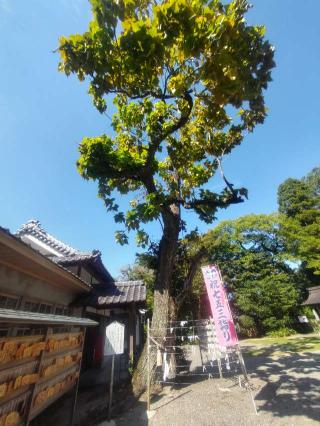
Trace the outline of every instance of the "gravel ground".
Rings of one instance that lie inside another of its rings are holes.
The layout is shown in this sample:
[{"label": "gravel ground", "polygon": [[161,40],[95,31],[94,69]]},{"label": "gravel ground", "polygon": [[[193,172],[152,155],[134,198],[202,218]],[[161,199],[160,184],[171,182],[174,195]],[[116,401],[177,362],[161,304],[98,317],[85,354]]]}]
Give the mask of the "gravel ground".
[{"label": "gravel ground", "polygon": [[167,426],[262,425],[318,425],[320,421],[320,353],[303,353],[299,354],[281,353],[275,347],[266,348],[262,356],[245,356],[246,364],[251,377],[251,381],[259,415],[255,414],[248,391],[239,388],[234,380],[228,379],[214,379],[206,380],[174,389],[169,387],[164,388],[162,393],[153,397],[152,402],[151,412],[146,413],[146,405],[145,401],[140,401],[137,406],[115,421],[115,426]]}]

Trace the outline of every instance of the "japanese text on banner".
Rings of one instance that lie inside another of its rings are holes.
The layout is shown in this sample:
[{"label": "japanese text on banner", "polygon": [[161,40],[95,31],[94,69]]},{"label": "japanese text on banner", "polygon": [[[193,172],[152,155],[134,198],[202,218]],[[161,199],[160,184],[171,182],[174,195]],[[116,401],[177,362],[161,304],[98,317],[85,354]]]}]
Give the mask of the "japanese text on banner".
[{"label": "japanese text on banner", "polygon": [[231,312],[219,271],[217,267],[213,265],[209,265],[201,268],[206,286],[208,296],[213,318],[215,325],[218,341],[221,346],[233,346],[238,344],[237,336]]}]

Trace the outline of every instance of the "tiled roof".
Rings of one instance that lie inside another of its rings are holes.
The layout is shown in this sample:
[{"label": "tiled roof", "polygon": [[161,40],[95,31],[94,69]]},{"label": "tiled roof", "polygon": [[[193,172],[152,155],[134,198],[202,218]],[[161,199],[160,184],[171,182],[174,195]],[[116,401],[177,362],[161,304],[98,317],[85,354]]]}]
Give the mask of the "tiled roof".
[{"label": "tiled roof", "polygon": [[[9,236],[23,245],[26,246],[37,255],[40,256],[45,259],[51,261],[50,257],[44,255],[37,250],[32,247],[15,234],[12,234],[9,229],[0,226],[0,232],[1,232]],[[71,271],[63,266],[63,265],[56,262],[52,262],[58,267],[74,277],[75,278],[80,282],[90,288],[91,287],[90,283],[89,283],[82,279]]]},{"label": "tiled roof", "polygon": [[16,236],[29,245],[43,254],[55,263],[61,266],[68,268],[68,266],[83,264],[89,264],[99,275],[101,282],[106,283],[113,282],[113,279],[109,272],[104,265],[101,258],[101,252],[97,250],[93,250],[92,252],[82,252],[62,242],[45,231],[41,226],[39,221],[35,220],[30,220],[17,231]]},{"label": "tiled roof", "polygon": [[100,296],[98,299],[98,305],[116,304],[145,301],[146,299],[146,287],[142,281],[129,281],[125,282],[115,282],[115,286],[117,290],[114,294],[106,296]]},{"label": "tiled roof", "polygon": [[38,220],[30,220],[25,224],[17,231],[16,235],[21,238],[26,235],[30,235],[34,237],[43,243],[47,245],[63,256],[67,255],[86,254],[91,254],[89,253],[84,253],[77,250],[59,240],[48,233],[42,228]]},{"label": "tiled roof", "polygon": [[87,265],[92,267],[100,276],[101,284],[105,284],[113,283],[114,280],[109,272],[104,265],[101,258],[101,253],[96,250],[91,253],[82,253],[65,256],[61,257],[57,256],[51,257],[51,259],[58,264],[63,266],[67,268],[73,265]]},{"label": "tiled roof", "polygon": [[91,253],[79,253],[62,256],[50,256],[51,260],[52,260],[57,263],[61,264],[66,265],[77,263],[85,262],[87,261],[95,258],[101,256],[101,253],[98,251],[94,251]]},{"label": "tiled roof", "polygon": [[320,286],[314,286],[316,287],[312,287],[308,288],[308,290],[309,294],[307,300],[302,304],[305,305],[315,305],[320,304]]},{"label": "tiled roof", "polygon": [[145,302],[146,298],[146,287],[143,281],[127,281],[125,282],[115,282],[114,285],[111,285],[105,288],[103,292],[99,289],[90,291],[90,294],[83,296],[79,299],[77,304],[79,304],[82,306],[91,306],[96,308],[109,306],[112,305],[118,305],[130,303],[134,302],[138,303],[141,302]]}]

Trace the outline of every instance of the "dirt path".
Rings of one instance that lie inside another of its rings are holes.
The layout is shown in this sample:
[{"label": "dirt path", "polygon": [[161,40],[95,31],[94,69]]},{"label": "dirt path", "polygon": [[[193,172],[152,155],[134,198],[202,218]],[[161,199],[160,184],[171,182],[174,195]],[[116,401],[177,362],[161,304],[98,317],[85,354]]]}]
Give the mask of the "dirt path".
[{"label": "dirt path", "polygon": [[152,417],[148,419],[146,411],[146,404],[143,402],[120,418],[115,419],[116,426],[168,426],[255,425],[318,425],[320,421],[320,354],[316,352],[306,352],[298,354],[279,352],[277,347],[264,348],[263,353],[258,356],[245,355],[247,367],[250,373],[256,402],[259,414],[255,415],[248,392],[239,388],[235,382],[229,379],[225,380],[211,379],[175,389],[166,387],[161,394],[154,397],[152,403]]}]

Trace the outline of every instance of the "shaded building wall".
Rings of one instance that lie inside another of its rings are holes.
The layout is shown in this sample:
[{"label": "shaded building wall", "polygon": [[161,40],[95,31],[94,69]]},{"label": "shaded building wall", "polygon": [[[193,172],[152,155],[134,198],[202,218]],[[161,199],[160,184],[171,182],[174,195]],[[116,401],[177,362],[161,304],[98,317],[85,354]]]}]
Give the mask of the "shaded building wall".
[{"label": "shaded building wall", "polygon": [[57,304],[67,306],[74,300],[75,294],[66,289],[59,287],[29,276],[19,271],[14,270],[0,264],[0,293],[17,296],[22,299],[20,308],[23,309],[23,304],[26,299],[34,300],[38,300],[47,302],[53,305]]}]

